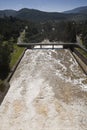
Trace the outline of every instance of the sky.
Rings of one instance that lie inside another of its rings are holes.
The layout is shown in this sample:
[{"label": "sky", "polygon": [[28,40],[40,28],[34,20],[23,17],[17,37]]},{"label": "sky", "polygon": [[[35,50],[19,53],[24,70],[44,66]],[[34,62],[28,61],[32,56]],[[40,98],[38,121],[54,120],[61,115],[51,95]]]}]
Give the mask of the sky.
[{"label": "sky", "polygon": [[77,7],[83,6],[87,6],[87,0],[0,0],[0,10],[7,9],[13,9],[18,10],[22,8],[38,9],[38,10],[50,12],[62,12],[68,10],[70,10]]}]

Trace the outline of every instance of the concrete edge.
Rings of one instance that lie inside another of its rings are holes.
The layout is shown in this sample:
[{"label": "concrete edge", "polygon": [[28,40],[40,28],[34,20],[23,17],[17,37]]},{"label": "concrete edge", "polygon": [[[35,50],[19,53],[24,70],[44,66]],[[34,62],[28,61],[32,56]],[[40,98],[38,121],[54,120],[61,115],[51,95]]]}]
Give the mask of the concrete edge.
[{"label": "concrete edge", "polygon": [[4,92],[0,94],[0,105],[1,105],[10,87],[10,86],[9,82],[17,68],[19,64],[25,53],[25,51],[28,49],[24,49],[23,53],[21,55],[14,66],[13,67],[10,72],[8,76],[4,82],[5,87],[5,91]]},{"label": "concrete edge", "polygon": [[84,73],[85,74],[87,75],[87,66],[79,57],[74,51],[73,53],[71,49],[69,49],[71,53],[77,62]]},{"label": "concrete edge", "polygon": [[19,58],[16,63],[11,70],[8,76],[5,81],[9,82],[13,75],[20,62],[23,57],[25,53],[26,49],[22,52],[22,53],[20,57]]}]

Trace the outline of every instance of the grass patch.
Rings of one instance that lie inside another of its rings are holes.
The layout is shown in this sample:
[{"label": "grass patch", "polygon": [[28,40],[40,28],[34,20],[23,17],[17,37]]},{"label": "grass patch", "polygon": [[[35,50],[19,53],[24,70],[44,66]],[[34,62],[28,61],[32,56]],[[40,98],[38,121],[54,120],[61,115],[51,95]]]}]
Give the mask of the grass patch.
[{"label": "grass patch", "polygon": [[77,49],[86,59],[87,57],[87,53],[81,49]]},{"label": "grass patch", "polygon": [[11,57],[10,68],[12,68],[16,63],[20,56],[23,52],[25,48],[18,47],[17,45],[14,45],[14,51],[11,55]]},{"label": "grass patch", "polygon": [[[25,48],[18,47],[17,45],[14,45],[14,51],[11,55],[10,69],[12,69],[12,68],[16,63],[20,56],[23,52]],[[5,90],[4,80],[1,80],[0,78],[0,92],[4,92]]]}]

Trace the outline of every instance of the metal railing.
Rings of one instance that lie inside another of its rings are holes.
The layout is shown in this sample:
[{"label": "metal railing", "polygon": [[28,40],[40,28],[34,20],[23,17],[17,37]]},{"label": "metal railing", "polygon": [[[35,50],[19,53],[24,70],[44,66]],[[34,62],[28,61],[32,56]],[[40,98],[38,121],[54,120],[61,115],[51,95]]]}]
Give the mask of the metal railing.
[{"label": "metal railing", "polygon": [[[52,49],[56,49],[57,47],[60,48],[58,47],[63,46],[64,49],[76,47],[78,45],[75,43],[17,43],[18,46],[22,47],[26,47],[30,49],[32,49],[36,47],[41,49],[45,49],[47,45],[49,47],[50,45]],[[56,47],[55,48],[55,46],[56,46]]]}]

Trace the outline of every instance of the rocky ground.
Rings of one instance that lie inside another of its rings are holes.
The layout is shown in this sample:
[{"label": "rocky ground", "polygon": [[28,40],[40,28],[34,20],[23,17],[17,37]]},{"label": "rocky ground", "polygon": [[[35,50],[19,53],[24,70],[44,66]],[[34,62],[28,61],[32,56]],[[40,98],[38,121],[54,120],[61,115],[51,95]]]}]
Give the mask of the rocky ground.
[{"label": "rocky ground", "polygon": [[0,130],[87,130],[87,78],[72,55],[68,50],[59,49],[59,50],[52,50],[46,49],[48,50],[27,50],[22,60],[17,69],[10,82],[11,87],[10,88],[1,106],[0,107]]}]

